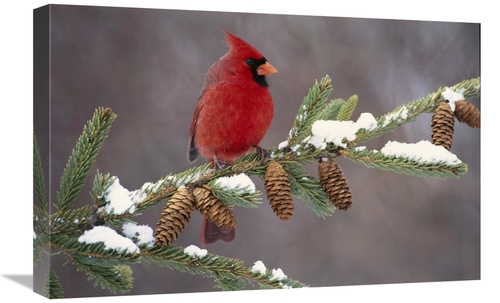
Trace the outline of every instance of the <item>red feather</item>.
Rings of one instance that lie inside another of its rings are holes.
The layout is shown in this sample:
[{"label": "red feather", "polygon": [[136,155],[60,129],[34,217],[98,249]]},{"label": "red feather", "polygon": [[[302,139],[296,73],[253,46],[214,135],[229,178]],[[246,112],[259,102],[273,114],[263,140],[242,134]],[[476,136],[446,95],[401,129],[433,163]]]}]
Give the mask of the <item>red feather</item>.
[{"label": "red feather", "polygon": [[[274,114],[274,105],[264,77],[277,71],[258,50],[240,38],[225,31],[229,51],[211,66],[206,75],[205,81],[192,120],[189,133],[188,154],[188,160],[193,163],[200,154],[209,161],[215,161],[232,162],[247,153],[252,151],[259,145],[270,125]],[[206,227],[204,223],[201,235],[205,234]],[[233,229],[233,235],[226,238],[233,240],[234,233]],[[204,240],[202,236],[202,244]]]}]

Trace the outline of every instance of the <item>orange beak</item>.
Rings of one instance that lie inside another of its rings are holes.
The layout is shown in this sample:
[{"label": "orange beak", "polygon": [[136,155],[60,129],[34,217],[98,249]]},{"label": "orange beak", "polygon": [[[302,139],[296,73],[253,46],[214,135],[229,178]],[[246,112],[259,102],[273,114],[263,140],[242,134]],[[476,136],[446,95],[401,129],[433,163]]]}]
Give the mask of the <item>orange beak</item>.
[{"label": "orange beak", "polygon": [[266,62],[258,67],[257,70],[257,74],[261,76],[269,75],[270,74],[277,73],[277,71],[275,67],[273,66],[268,62]]}]

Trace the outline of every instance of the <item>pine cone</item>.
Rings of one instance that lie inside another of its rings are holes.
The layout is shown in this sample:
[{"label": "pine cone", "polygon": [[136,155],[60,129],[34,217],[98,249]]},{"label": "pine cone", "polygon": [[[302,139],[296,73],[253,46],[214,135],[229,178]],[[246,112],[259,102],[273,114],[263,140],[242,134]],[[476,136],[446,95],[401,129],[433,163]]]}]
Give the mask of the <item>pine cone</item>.
[{"label": "pine cone", "polygon": [[195,208],[199,211],[210,221],[214,223],[219,227],[230,228],[230,229],[235,228],[236,222],[231,210],[225,206],[223,201],[214,196],[209,188],[205,187],[198,187],[193,190],[194,199],[195,203]]},{"label": "pine cone", "polygon": [[155,241],[157,245],[163,246],[167,246],[176,240],[178,236],[183,230],[190,218],[190,216],[194,208],[194,198],[187,188],[181,188],[169,199],[162,212],[161,217],[157,223],[155,234]]},{"label": "pine cone", "polygon": [[473,128],[480,128],[480,111],[471,103],[466,100],[462,100],[460,101],[456,101],[455,104],[456,107],[454,112],[455,116],[459,122],[465,122],[469,126]]},{"label": "pine cone", "polygon": [[272,162],[266,169],[265,178],[265,186],[268,199],[272,209],[281,220],[286,221],[292,217],[294,208],[291,191],[291,186],[286,172],[280,164],[276,162]]},{"label": "pine cone", "polygon": [[431,124],[432,132],[432,141],[434,145],[442,146],[448,150],[450,150],[452,145],[454,129],[454,115],[448,103],[442,102],[435,110],[433,115]]},{"label": "pine cone", "polygon": [[341,210],[346,210],[351,207],[352,203],[352,197],[347,181],[344,176],[339,166],[331,159],[325,158],[319,161],[318,169],[318,173],[321,185],[327,194],[330,200],[335,206]]}]

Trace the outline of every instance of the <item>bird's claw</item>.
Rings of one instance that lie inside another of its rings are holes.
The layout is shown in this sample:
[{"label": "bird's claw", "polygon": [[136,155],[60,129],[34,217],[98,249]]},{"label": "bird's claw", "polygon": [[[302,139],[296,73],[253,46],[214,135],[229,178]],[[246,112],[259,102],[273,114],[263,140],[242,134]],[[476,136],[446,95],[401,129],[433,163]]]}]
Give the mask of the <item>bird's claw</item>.
[{"label": "bird's claw", "polygon": [[217,156],[214,156],[212,163],[213,163],[215,169],[218,170],[224,170],[229,163],[226,162],[217,158]]},{"label": "bird's claw", "polygon": [[260,160],[263,161],[267,158],[269,157],[269,152],[265,149],[259,146],[255,146],[256,152],[259,156]]}]

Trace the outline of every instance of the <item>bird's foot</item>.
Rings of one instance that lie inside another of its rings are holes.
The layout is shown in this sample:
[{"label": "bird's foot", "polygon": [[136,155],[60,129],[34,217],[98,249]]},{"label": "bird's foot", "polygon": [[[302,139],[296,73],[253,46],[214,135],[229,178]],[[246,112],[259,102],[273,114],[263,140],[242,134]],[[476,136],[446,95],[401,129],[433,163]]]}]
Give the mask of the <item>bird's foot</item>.
[{"label": "bird's foot", "polygon": [[217,156],[215,155],[212,162],[216,170],[224,170],[227,166],[229,163],[226,162],[217,158]]},{"label": "bird's foot", "polygon": [[269,152],[265,149],[259,146],[255,146],[256,152],[259,156],[260,160],[262,161],[269,157]]}]

